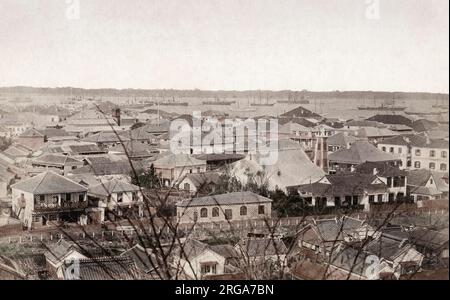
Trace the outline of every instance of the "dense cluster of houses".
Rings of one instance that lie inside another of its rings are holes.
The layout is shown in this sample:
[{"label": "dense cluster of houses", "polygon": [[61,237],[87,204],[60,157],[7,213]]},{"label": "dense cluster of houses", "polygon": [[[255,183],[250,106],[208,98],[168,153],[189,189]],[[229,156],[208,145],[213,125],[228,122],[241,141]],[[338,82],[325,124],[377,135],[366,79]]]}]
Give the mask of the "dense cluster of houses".
[{"label": "dense cluster of houses", "polygon": [[[193,116],[172,114],[157,110],[140,111],[131,107],[121,109],[109,102],[95,107],[72,106],[59,110],[37,110],[45,117],[39,122],[0,120],[0,136],[11,140],[11,145],[0,153],[0,202],[2,210],[0,226],[19,225],[28,230],[68,223],[83,225],[108,223],[127,218],[146,219],[148,212],[147,195],[153,192],[135,181],[137,175],[152,171],[163,189],[184,192],[174,204],[174,220],[181,224],[228,222],[270,219],[275,213],[272,208],[272,199],[247,191],[217,194],[216,189],[224,184],[224,178],[232,178],[244,186],[248,184],[262,184],[269,190],[300,196],[306,206],[351,209],[369,211],[375,206],[400,202],[416,203],[420,206],[429,201],[448,200],[448,135],[442,134],[442,128],[448,127],[448,121],[413,120],[401,115],[378,115],[365,120],[349,120],[327,119],[303,107],[296,108],[277,117],[279,129],[275,142],[278,147],[267,150],[276,152],[277,159],[271,164],[264,164],[264,155],[237,143],[238,137],[216,144],[189,144],[183,153],[172,153],[171,146],[173,133],[172,120],[182,118],[191,129],[197,121]],[[247,257],[258,260],[265,256],[258,247],[268,250],[274,261],[283,262],[276,267],[283,268],[300,255],[316,256],[307,263],[326,269],[326,276],[351,276],[355,278],[366,278],[364,257],[374,255],[380,259],[382,272],[398,278],[421,267],[425,254],[415,249],[417,241],[410,237],[416,231],[403,229],[379,233],[362,221],[349,219],[315,221],[301,230],[299,240],[294,243],[295,256],[280,238],[273,244],[265,238],[249,238],[232,245],[215,246],[188,238],[184,243],[186,249],[173,256],[171,266],[178,265],[184,277],[195,278],[211,275],[238,274]],[[66,262],[75,257],[81,260],[82,278],[98,277],[93,259],[69,243],[62,241],[54,249],[57,255],[47,253],[42,259],[51,277],[64,278]],[[146,278],[158,271],[152,267],[132,262],[149,251],[144,245],[138,245],[120,257],[99,257],[103,264],[113,269],[118,259],[130,272],[110,271],[119,277],[134,276]],[[226,113],[208,112],[201,116],[200,124],[213,117],[227,131]],[[357,270],[348,270],[348,259],[355,256],[354,243],[364,243],[362,256],[355,257],[359,264]],[[206,136],[211,129],[202,127],[199,132]],[[303,277],[292,268],[292,276]],[[247,136],[246,145],[255,137]],[[210,149],[223,149],[222,154]],[[262,115],[259,119],[272,119]]]}]

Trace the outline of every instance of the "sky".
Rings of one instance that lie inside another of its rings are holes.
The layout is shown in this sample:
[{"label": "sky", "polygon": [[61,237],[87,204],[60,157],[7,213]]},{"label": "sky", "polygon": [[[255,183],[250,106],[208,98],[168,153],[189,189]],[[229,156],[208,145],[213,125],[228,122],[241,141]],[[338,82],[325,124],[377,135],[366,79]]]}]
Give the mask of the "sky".
[{"label": "sky", "polygon": [[10,86],[112,88],[244,90],[256,89],[329,91],[336,90],[367,90],[386,91],[449,92],[449,0],[125,0],[0,0],[0,86]]}]

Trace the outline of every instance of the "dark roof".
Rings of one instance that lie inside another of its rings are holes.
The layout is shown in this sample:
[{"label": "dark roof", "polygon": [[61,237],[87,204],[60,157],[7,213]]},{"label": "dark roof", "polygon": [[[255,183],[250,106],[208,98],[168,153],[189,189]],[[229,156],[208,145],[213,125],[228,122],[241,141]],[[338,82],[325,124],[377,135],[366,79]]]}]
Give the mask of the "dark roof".
[{"label": "dark roof", "polygon": [[[187,178],[198,188],[211,183],[216,184],[220,183],[220,180],[221,174],[217,172],[207,172],[203,173],[189,173],[185,175],[185,178]],[[180,182],[184,180],[183,178]]]},{"label": "dark roof", "polygon": [[79,280],[130,280],[141,279],[141,275],[139,271],[136,267],[133,260],[127,256],[117,256],[113,257],[100,257],[84,259],[79,260]]},{"label": "dark roof", "polygon": [[289,189],[295,188],[302,193],[311,193],[314,195],[330,196],[337,195],[356,195],[364,193],[366,191],[370,192],[383,191],[386,189],[386,185],[380,181],[380,183],[372,184],[378,177],[372,174],[367,174],[347,173],[343,174],[328,175],[324,177],[331,183],[316,182],[311,184],[305,184],[293,187],[289,187]]},{"label": "dark roof", "polygon": [[387,259],[388,260],[392,260],[402,252],[405,250],[405,247],[412,247],[408,243],[406,239],[402,241],[398,241],[397,239],[393,239],[385,235],[381,235],[378,239],[374,240],[368,244],[364,249],[374,254],[381,258]]},{"label": "dark roof", "polygon": [[301,118],[321,118],[321,116],[301,106],[298,107],[281,115],[280,114],[280,118],[288,117]]},{"label": "dark roof", "polygon": [[395,124],[400,124],[405,125],[411,127],[413,124],[412,120],[402,115],[374,115],[366,120],[380,122],[384,124],[390,124],[388,125]]},{"label": "dark roof", "polygon": [[[111,161],[103,163],[97,163],[89,165],[84,166],[70,171],[71,174],[93,174],[99,176],[105,175],[122,174],[131,174],[133,169],[129,161],[125,160],[120,161]],[[142,163],[136,161],[132,161],[132,165],[136,171],[144,169]]]},{"label": "dark roof", "polygon": [[11,186],[12,188],[31,193],[36,194],[56,194],[63,193],[86,192],[87,188],[71,180],[52,171],[49,171],[19,182]]},{"label": "dark roof", "polygon": [[341,163],[358,164],[366,162],[389,161],[395,161],[399,159],[392,155],[384,152],[380,150],[368,142],[366,141],[355,141],[349,149],[342,149],[330,154],[329,157],[329,161]]},{"label": "dark roof", "polygon": [[81,154],[100,153],[106,153],[107,151],[102,149],[98,146],[95,144],[88,144],[84,145],[72,145],[68,146],[68,147],[73,154]]},{"label": "dark roof", "polygon": [[234,193],[229,193],[212,196],[203,197],[183,200],[177,203],[177,206],[182,207],[205,206],[218,205],[216,206],[229,205],[241,204],[243,205],[247,204],[260,203],[265,203],[272,202],[272,200],[268,198],[261,196],[251,192],[232,192]]},{"label": "dark roof", "polygon": [[436,122],[425,119],[421,119],[413,122],[412,127],[414,131],[419,132],[425,132],[430,130],[438,126],[438,123]]},{"label": "dark roof", "polygon": [[366,262],[366,259],[371,255],[370,253],[349,247],[346,248],[339,251],[333,251],[333,252],[329,261],[330,265],[332,265],[336,267],[360,276],[365,277],[366,272],[367,268],[373,264],[370,260]]},{"label": "dark roof", "polygon": [[145,158],[153,156],[159,153],[159,151],[148,145],[136,140],[132,140],[134,141],[127,141],[119,144],[110,148],[109,147],[109,152],[116,152],[125,154],[126,153],[129,157],[134,158]]},{"label": "dark roof", "polygon": [[392,166],[392,164],[385,162],[365,162],[355,167],[355,171],[358,173],[365,174],[373,174],[375,168],[377,171],[377,175],[383,177],[406,176],[407,174],[406,170],[402,170],[398,167],[400,166]]},{"label": "dark roof", "polygon": [[423,135],[415,134],[409,134],[407,135],[401,135],[386,139],[379,143],[381,144],[394,145],[398,145],[414,147],[428,148],[449,149],[449,141],[437,139],[430,139]]},{"label": "dark roof", "polygon": [[128,137],[119,135],[118,133],[112,132],[99,132],[99,133],[88,136],[81,141],[90,142],[100,143],[117,142],[122,142],[130,140]]},{"label": "dark roof", "polygon": [[411,170],[407,172],[408,178],[408,185],[415,186],[425,186],[429,179],[432,175],[431,171],[427,169],[418,169],[416,170]]}]

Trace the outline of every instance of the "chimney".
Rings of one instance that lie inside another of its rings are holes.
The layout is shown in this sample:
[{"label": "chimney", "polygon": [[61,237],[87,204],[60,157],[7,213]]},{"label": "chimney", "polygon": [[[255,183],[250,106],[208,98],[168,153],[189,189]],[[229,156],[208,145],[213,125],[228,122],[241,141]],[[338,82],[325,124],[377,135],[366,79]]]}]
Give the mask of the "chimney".
[{"label": "chimney", "polygon": [[327,137],[323,129],[316,136],[316,142],[314,156],[314,164],[319,167],[326,173],[328,173],[328,150]]},{"label": "chimney", "polygon": [[121,127],[121,112],[120,108],[115,108],[114,110],[113,108],[112,114],[113,120],[114,118],[117,123],[119,127],[120,125]]}]

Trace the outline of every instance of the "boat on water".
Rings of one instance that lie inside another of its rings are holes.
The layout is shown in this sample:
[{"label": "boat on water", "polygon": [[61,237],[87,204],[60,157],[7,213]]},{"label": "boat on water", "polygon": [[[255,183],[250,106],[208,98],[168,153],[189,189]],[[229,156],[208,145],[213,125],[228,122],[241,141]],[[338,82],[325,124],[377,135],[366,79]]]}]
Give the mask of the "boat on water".
[{"label": "boat on water", "polygon": [[215,100],[209,101],[203,101],[202,104],[205,105],[211,105],[224,106],[228,106],[233,104],[237,102],[236,101],[232,101],[220,100],[217,98]]},{"label": "boat on water", "polygon": [[159,103],[160,106],[189,106],[189,103],[187,102],[176,102],[174,97],[173,96],[172,101],[164,101]]},{"label": "boat on water", "polygon": [[363,105],[361,106],[357,106],[358,110],[378,111],[403,111],[407,109],[407,107],[405,106],[401,106],[395,105],[396,101],[395,100],[395,94],[394,94],[392,99],[386,99],[381,105],[377,105],[374,97],[374,105],[372,106]]},{"label": "boat on water", "polygon": [[407,109],[407,107],[403,106],[391,106],[383,105],[383,104],[379,106],[357,106],[358,110],[362,110],[377,111],[403,111]]},{"label": "boat on water", "polygon": [[301,99],[303,100],[278,100],[277,103],[284,104],[310,104],[310,101],[306,99]]}]

